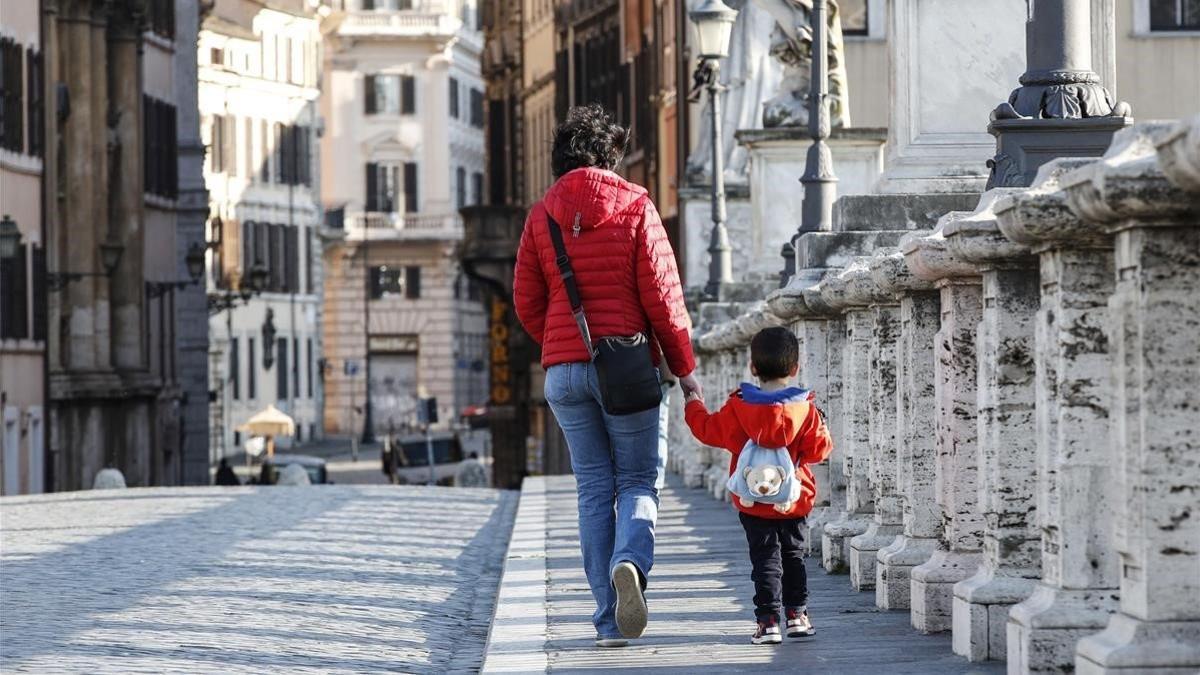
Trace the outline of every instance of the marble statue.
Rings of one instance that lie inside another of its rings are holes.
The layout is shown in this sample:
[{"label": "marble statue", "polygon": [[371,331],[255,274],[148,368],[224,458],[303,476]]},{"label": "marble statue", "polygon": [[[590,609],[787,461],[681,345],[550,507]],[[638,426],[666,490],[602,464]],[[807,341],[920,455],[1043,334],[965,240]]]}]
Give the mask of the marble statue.
[{"label": "marble statue", "polygon": [[[776,22],[771,36],[769,52],[782,66],[782,78],[777,95],[764,103],[762,114],[763,128],[808,126],[808,97],[811,80],[812,54],[812,0],[753,0],[755,4],[770,15]],[[829,63],[829,86],[831,121],[834,128],[850,126],[847,81],[840,11],[836,0],[827,0]]]},{"label": "marble statue", "polygon": [[[749,0],[725,0],[725,4],[739,12],[731,34],[729,56],[722,62],[719,76],[721,84],[726,88],[722,95],[721,141],[724,153],[725,179],[727,183],[745,185],[748,181],[748,157],[746,148],[735,139],[734,134],[737,130],[761,128],[764,101],[779,88],[783,65],[771,56],[769,39],[775,20],[768,12]],[[712,151],[709,129],[710,105],[706,92],[700,91],[704,104],[696,123],[700,125],[695,146],[689,156],[687,166],[687,181],[693,185],[705,185],[710,180]]]}]

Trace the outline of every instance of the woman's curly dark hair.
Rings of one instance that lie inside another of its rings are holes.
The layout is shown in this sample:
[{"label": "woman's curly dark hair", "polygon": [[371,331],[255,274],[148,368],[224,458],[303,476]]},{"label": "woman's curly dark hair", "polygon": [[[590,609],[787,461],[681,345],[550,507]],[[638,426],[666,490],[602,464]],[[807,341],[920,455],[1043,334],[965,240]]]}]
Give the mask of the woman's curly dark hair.
[{"label": "woman's curly dark hair", "polygon": [[555,178],[561,177],[573,169],[584,167],[596,167],[609,170],[615,170],[626,153],[630,139],[629,130],[614,122],[601,106],[593,104],[570,108],[565,121],[555,128],[551,155],[552,171]]}]

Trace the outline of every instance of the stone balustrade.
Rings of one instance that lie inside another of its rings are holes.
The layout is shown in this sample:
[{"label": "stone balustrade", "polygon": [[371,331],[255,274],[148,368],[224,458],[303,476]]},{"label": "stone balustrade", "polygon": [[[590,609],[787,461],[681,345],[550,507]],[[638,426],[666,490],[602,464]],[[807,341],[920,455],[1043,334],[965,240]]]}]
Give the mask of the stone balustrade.
[{"label": "stone balustrade", "polygon": [[[1139,124],[1119,132],[1104,158],[1055,160],[1042,168],[1032,187],[988,191],[971,212],[947,201],[895,229],[886,222],[887,210],[916,195],[889,195],[877,222],[864,224],[871,196],[854,197],[855,226],[804,235],[797,241],[799,271],[789,284],[760,301],[701,308],[696,348],[710,407],[748,377],[749,340],[769,324],[790,326],[801,342],[801,385],[813,390],[835,441],[834,455],[815,470],[820,493],[807,530],[827,572],[847,571],[855,589],[874,589],[879,608],[910,611],[913,628],[926,632],[952,630],[954,650],[973,660],[1008,659],[1011,672],[1194,672],[1200,668],[1200,411],[1195,386],[1200,374],[1200,123],[1197,119]],[[703,485],[725,500],[728,453],[699,446],[685,431],[674,431],[671,465],[692,486]]]}]

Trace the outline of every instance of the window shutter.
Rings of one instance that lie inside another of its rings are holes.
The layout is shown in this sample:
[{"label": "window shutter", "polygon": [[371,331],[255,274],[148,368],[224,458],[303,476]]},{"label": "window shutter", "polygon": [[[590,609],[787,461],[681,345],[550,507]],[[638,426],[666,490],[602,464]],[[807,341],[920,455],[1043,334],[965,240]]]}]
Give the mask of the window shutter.
[{"label": "window shutter", "polygon": [[270,183],[271,179],[269,142],[269,126],[267,120],[262,120],[260,126],[260,181],[263,183]]},{"label": "window shutter", "polygon": [[415,213],[419,211],[418,187],[417,163],[407,162],[404,165],[404,185],[405,211],[408,213]]},{"label": "window shutter", "polygon": [[277,400],[281,401],[286,399],[288,394],[288,340],[285,336],[276,339],[277,345],[276,349],[277,371],[277,390],[276,394]]},{"label": "window shutter", "polygon": [[459,119],[459,82],[455,77],[449,77],[449,113],[452,118]]},{"label": "window shutter", "polygon": [[33,339],[41,341],[46,341],[47,299],[45,282],[46,276],[46,261],[45,248],[36,245],[32,250],[33,280]]},{"label": "window shutter", "polygon": [[421,268],[418,266],[410,266],[406,268],[406,276],[405,291],[407,299],[419,299],[421,291]]},{"label": "window shutter", "polygon": [[369,212],[378,211],[377,168],[377,164],[369,162],[366,166],[366,174],[365,178],[366,188],[366,205],[365,210]]},{"label": "window shutter", "polygon": [[361,0],[362,10],[366,11],[373,10],[375,6],[374,0]]},{"label": "window shutter", "polygon": [[[225,127],[223,131],[222,138],[224,146],[222,151],[223,157],[223,167],[230,176],[237,176],[236,137],[236,118],[233,116],[226,116],[222,118]],[[161,134],[164,130],[160,124],[158,131]]]},{"label": "window shutter", "polygon": [[[221,224],[219,253],[220,261],[218,286],[222,288],[230,288],[230,279],[238,271],[239,232],[241,228],[238,222],[233,220],[223,220]],[[243,274],[244,284],[247,280],[244,275],[248,272],[249,266]]]},{"label": "window shutter", "polygon": [[415,114],[415,78],[404,74],[401,78],[401,114]]},{"label": "window shutter", "polygon": [[287,291],[294,293],[300,291],[299,276],[299,240],[297,227],[290,227],[285,230],[286,234],[286,253]]},{"label": "window shutter", "polygon": [[241,225],[241,246],[242,254],[241,287],[248,287],[250,282],[250,272],[256,259],[256,223],[249,221]]},{"label": "window shutter", "polygon": [[364,79],[365,97],[365,114],[375,114],[377,110],[375,75],[366,75]]}]

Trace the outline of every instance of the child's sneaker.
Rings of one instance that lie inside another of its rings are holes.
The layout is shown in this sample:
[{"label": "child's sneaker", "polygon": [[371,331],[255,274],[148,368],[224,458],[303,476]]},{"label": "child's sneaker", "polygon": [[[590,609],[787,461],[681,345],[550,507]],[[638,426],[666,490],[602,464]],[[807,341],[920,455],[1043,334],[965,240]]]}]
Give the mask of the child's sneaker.
[{"label": "child's sneaker", "polygon": [[752,644],[758,645],[771,644],[780,644],[782,641],[782,637],[778,623],[778,618],[774,616],[758,619],[757,629],[751,640]]},{"label": "child's sneaker", "polygon": [[815,634],[815,630],[808,615],[807,611],[789,607],[786,611],[787,622],[786,631],[787,636],[791,638],[811,636]]}]

